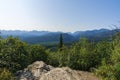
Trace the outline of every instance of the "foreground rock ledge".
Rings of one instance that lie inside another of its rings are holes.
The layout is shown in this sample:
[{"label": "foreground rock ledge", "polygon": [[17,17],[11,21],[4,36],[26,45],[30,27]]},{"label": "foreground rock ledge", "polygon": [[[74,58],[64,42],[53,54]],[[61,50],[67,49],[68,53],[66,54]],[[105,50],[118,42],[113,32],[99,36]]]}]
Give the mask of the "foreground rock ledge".
[{"label": "foreground rock ledge", "polygon": [[67,67],[57,68],[55,68],[51,66],[46,64],[42,61],[37,61],[27,67],[26,69],[19,71],[16,73],[16,80],[99,80],[98,78],[92,75],[92,73],[80,71],[73,70]]}]

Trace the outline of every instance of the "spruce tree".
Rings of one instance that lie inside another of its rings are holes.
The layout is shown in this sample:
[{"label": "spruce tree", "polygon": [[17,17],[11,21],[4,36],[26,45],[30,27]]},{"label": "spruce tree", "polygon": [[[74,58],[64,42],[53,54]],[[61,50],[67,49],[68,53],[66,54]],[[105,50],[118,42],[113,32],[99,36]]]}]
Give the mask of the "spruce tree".
[{"label": "spruce tree", "polygon": [[62,51],[63,43],[63,39],[62,34],[60,34],[59,41],[59,50]]}]

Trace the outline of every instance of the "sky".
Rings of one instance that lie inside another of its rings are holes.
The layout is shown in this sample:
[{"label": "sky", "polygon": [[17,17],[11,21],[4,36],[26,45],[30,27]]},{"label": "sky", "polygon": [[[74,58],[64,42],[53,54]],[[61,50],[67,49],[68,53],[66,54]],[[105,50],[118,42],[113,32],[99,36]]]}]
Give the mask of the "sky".
[{"label": "sky", "polygon": [[25,30],[29,31],[33,30],[44,31],[61,31],[66,32],[83,31],[88,30],[99,29],[104,28],[111,29],[113,24],[119,26],[120,26],[120,0],[0,0],[0,30]]}]

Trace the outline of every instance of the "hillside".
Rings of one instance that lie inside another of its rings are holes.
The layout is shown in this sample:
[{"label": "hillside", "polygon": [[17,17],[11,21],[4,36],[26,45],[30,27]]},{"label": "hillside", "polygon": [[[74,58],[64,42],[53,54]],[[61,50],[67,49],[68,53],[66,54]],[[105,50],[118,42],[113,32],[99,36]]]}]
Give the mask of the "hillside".
[{"label": "hillside", "polygon": [[[0,80],[14,80],[15,77],[19,79],[16,80],[22,79],[20,80],[33,80],[37,79],[42,80],[50,80],[48,79],[55,80],[81,80],[98,80],[97,78],[90,73],[89,74],[90,71],[101,78],[103,80],[119,80],[120,78],[120,54],[119,56],[120,48],[120,33],[116,33],[116,35],[112,37],[111,41],[103,40],[104,41],[94,42],[90,41],[84,38],[81,39],[77,42],[70,46],[66,46],[66,45],[60,48],[60,46],[58,49],[57,45],[55,46],[57,49],[50,50],[50,48],[45,48],[44,46],[37,44],[29,44],[20,40],[20,39],[12,37],[2,38],[1,37],[0,44]],[[43,62],[38,62],[40,61],[45,61]],[[49,64],[51,65],[46,65]],[[30,79],[25,79],[28,78]]]}]

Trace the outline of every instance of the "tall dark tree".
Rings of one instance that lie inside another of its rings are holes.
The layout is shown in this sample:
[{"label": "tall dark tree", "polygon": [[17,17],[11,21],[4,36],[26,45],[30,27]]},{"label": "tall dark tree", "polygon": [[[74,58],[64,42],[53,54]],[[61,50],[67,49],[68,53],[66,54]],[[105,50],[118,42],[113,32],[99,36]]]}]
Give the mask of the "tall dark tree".
[{"label": "tall dark tree", "polygon": [[63,43],[63,39],[62,34],[60,34],[59,41],[59,50],[62,51]]}]

